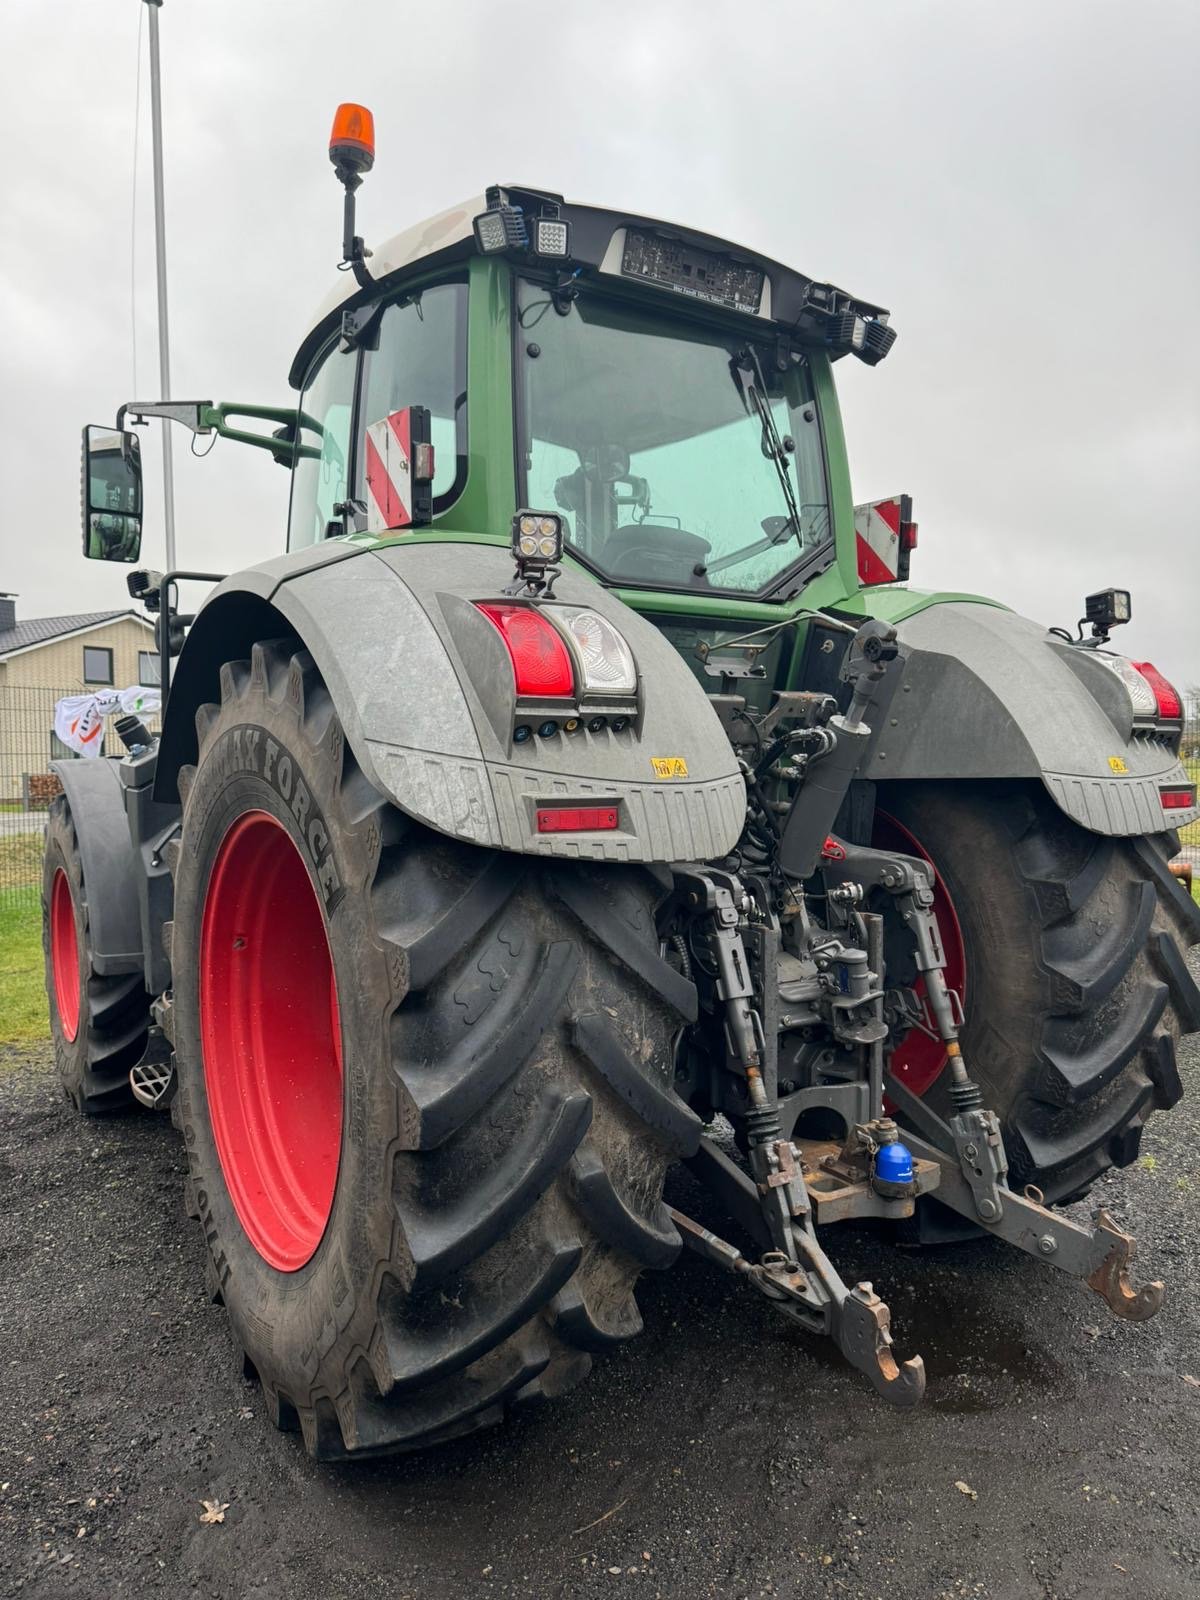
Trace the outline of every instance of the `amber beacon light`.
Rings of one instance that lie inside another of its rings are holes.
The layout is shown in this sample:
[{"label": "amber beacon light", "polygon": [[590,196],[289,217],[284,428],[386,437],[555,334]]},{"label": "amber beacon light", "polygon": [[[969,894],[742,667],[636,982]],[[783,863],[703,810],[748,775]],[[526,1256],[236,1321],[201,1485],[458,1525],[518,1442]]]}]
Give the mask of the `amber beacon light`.
[{"label": "amber beacon light", "polygon": [[374,116],[369,109],[353,103],[344,103],[338,106],[333,122],[329,145],[330,160],[337,167],[346,166],[359,175],[372,169],[375,152]]}]

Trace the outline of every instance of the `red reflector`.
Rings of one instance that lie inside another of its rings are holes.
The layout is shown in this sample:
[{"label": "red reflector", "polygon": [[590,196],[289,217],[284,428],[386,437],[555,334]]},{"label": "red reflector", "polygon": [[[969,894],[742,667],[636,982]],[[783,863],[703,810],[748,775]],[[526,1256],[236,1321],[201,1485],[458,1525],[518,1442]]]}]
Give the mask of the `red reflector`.
[{"label": "red reflector", "polygon": [[1133,662],[1134,667],[1138,670],[1150,685],[1155,695],[1158,717],[1167,720],[1182,720],[1182,701],[1178,692],[1170,682],[1149,662]]},{"label": "red reflector", "polygon": [[1196,803],[1194,787],[1160,789],[1160,795],[1161,803],[1164,810],[1184,810],[1193,808]]},{"label": "red reflector", "polygon": [[538,809],[536,816],[538,833],[548,833],[615,830],[618,826],[618,809],[614,807],[588,808],[552,808]]},{"label": "red reflector", "polygon": [[574,695],[574,680],[570,657],[563,639],[547,618],[533,608],[499,604],[478,603],[477,608],[493,623],[503,638],[512,662],[517,694],[523,696],[568,698]]},{"label": "red reflector", "polygon": [[901,524],[900,533],[900,543],[901,549],[910,552],[918,547],[918,524],[911,522]]}]

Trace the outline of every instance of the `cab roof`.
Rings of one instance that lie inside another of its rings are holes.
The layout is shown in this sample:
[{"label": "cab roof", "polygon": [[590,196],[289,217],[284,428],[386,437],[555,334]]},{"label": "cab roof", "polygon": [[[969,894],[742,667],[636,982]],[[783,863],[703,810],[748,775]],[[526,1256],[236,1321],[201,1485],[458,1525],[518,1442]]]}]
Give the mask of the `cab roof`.
[{"label": "cab roof", "polygon": [[[559,194],[515,185],[494,186],[400,232],[374,249],[366,264],[375,283],[363,288],[348,270],[318,308],[288,374],[294,387],[301,387],[314,355],[340,326],[342,313],[402,288],[406,280],[479,253],[473,223],[478,215],[502,207],[515,208],[530,224],[540,217],[565,221],[570,229],[567,256],[553,261],[518,248],[503,251],[509,260],[544,267],[556,265],[584,278],[596,274],[623,281],[650,296],[686,297],[756,321],[774,323],[781,333],[826,346],[836,356],[852,350],[874,365],[894,340],[887,311],[739,245],[692,228],[636,214],[566,202]],[[863,331],[875,323],[874,344],[884,346],[878,354],[863,353]]]}]

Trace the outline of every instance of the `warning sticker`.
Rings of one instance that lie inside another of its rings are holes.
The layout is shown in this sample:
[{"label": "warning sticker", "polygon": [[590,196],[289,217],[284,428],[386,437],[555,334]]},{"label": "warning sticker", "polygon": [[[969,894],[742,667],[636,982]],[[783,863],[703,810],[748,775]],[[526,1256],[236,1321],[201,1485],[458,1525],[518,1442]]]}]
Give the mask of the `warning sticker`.
[{"label": "warning sticker", "polygon": [[675,779],[688,777],[688,771],[686,760],[681,757],[666,757],[664,758],[650,758],[653,771],[657,779]]},{"label": "warning sticker", "polygon": [[1128,773],[1129,769],[1125,761],[1120,756],[1115,755],[1108,757],[1108,763],[1113,774],[1124,774]]}]

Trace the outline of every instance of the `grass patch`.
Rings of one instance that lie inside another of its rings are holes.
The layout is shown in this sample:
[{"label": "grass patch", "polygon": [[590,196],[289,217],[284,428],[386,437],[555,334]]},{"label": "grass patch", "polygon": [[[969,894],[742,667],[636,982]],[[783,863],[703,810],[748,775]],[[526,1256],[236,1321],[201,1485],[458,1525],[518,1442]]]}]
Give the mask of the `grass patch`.
[{"label": "grass patch", "polygon": [[6,899],[13,891],[17,891],[17,898],[22,904],[26,892],[31,892],[36,896],[41,886],[43,850],[43,834],[38,831],[0,837],[0,899]]},{"label": "grass patch", "polygon": [[48,1038],[47,1002],[44,987],[40,900],[35,889],[0,904],[0,1044],[27,1044]]}]

